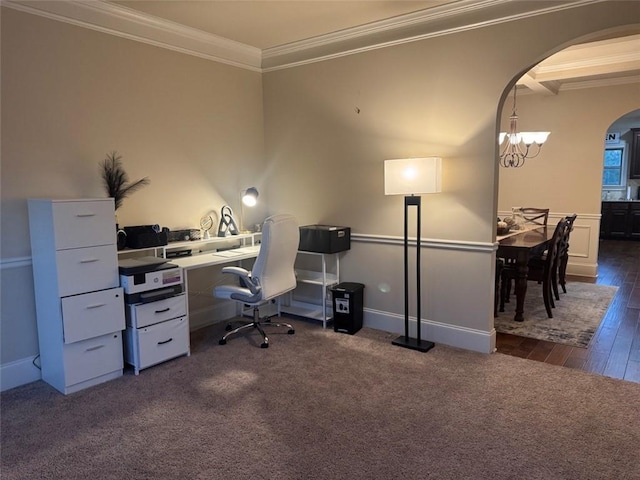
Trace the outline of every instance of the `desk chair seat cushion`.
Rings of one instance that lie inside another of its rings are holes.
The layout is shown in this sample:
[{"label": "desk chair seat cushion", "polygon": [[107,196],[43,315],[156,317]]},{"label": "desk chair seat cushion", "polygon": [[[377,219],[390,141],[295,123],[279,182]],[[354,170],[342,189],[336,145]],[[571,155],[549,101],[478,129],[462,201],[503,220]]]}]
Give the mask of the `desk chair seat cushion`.
[{"label": "desk chair seat cushion", "polygon": [[223,285],[215,288],[215,295],[217,298],[230,299],[249,304],[261,303],[261,292],[253,293],[247,288],[237,285]]}]

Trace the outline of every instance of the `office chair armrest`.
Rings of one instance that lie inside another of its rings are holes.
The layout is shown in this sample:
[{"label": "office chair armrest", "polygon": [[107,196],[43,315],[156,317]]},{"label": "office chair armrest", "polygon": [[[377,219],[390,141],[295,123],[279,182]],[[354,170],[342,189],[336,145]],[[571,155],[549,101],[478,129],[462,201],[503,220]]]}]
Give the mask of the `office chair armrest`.
[{"label": "office chair armrest", "polygon": [[245,278],[249,278],[251,273],[251,272],[243,268],[235,266],[226,266],[221,269],[222,274],[223,273],[230,273]]},{"label": "office chair armrest", "polygon": [[235,266],[222,267],[221,272],[224,273],[228,273],[236,275],[240,278],[240,282],[241,286],[249,289],[252,294],[257,294],[261,289],[260,285],[253,280],[251,276],[251,272],[243,268]]}]

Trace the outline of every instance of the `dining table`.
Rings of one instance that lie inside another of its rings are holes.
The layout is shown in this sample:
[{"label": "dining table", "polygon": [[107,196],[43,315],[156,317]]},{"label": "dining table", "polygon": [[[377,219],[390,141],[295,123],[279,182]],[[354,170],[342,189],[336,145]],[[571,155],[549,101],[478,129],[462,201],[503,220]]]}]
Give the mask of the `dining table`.
[{"label": "dining table", "polygon": [[546,226],[533,225],[531,226],[526,226],[521,230],[511,231],[504,235],[498,235],[496,238],[498,245],[496,256],[504,259],[506,263],[514,263],[517,273],[515,288],[516,300],[516,307],[514,321],[519,322],[524,321],[524,305],[527,289],[528,267],[529,259],[536,255],[541,255],[547,248],[553,236],[554,229]]}]

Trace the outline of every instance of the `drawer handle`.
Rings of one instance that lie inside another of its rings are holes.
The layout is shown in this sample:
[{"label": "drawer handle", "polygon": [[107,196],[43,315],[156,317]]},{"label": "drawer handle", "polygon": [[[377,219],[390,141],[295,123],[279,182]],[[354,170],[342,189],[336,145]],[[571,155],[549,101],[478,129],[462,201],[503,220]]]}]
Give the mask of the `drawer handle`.
[{"label": "drawer handle", "polygon": [[160,341],[156,344],[161,345],[166,344],[172,341],[174,339],[172,338],[168,338],[170,339],[164,341]]},{"label": "drawer handle", "polygon": [[80,217],[91,217],[97,215],[94,213],[82,213],[75,216]]},{"label": "drawer handle", "polygon": [[170,311],[170,307],[167,307],[167,308],[161,310],[157,310],[153,313],[159,314],[160,313],[164,313]]},{"label": "drawer handle", "polygon": [[97,258],[92,258],[94,259],[89,259],[81,260],[80,263],[90,263],[99,261],[99,259]]},{"label": "drawer handle", "polygon": [[105,303],[100,303],[102,304],[97,304],[89,305],[85,308],[89,309],[98,308],[102,307],[106,305]]},{"label": "drawer handle", "polygon": [[106,345],[100,345],[86,349],[86,352],[94,351],[100,349],[104,347]]}]

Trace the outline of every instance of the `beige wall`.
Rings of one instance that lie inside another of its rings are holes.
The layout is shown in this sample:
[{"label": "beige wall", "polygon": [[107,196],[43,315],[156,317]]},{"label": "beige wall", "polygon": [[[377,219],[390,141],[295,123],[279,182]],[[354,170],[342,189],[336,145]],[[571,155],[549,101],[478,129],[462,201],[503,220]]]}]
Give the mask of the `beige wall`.
[{"label": "beige wall", "polygon": [[[521,130],[548,130],[552,132],[538,157],[527,161],[522,168],[500,169],[500,184],[498,200],[498,210],[510,210],[511,206],[533,205],[543,205],[556,212],[573,212],[591,214],[600,214],[604,140],[605,135],[612,123],[625,114],[640,107],[640,83],[624,85],[565,91],[556,96],[518,95],[519,126]],[[511,97],[506,103],[503,113],[502,130],[507,132],[512,103]]]},{"label": "beige wall", "polygon": [[[148,176],[152,183],[126,199],[117,214],[120,225],[157,223],[170,228],[199,228],[199,217],[210,209],[218,211],[225,202],[237,209],[241,189],[255,184],[261,191],[261,199],[268,199],[263,176],[265,170],[261,74],[236,68],[5,8],[2,8],[2,61],[1,230],[2,281],[1,364],[37,354],[37,345],[26,199],[30,197],[77,198],[104,197],[98,166],[108,151],[117,150],[122,154],[125,169],[132,180]],[[246,219],[252,224],[265,217],[265,202]]]},{"label": "beige wall", "polygon": [[546,55],[590,33],[622,25],[640,17],[640,2],[610,2],[383,49],[261,75],[2,8],[2,364],[26,365],[37,352],[32,292],[25,291],[22,298],[9,297],[14,291],[4,285],[30,285],[30,273],[26,198],[33,196],[103,197],[96,164],[113,148],[121,152],[131,178],[149,176],[152,184],[126,200],[117,217],[122,225],[155,222],[169,227],[194,226],[204,211],[230,201],[245,186],[257,184],[265,201],[255,218],[283,209],[297,215],[301,223],[329,223],[352,226],[354,241],[342,264],[343,280],[365,282],[365,323],[394,332],[402,327],[401,266],[402,199],[382,194],[382,167],[384,159],[421,155],[444,156],[443,194],[424,197],[423,236],[428,238],[423,259],[423,319],[428,339],[488,353],[494,343],[493,316],[494,219],[497,206],[496,136],[500,102],[510,82]]},{"label": "beige wall", "polygon": [[[423,318],[429,339],[490,352],[494,343],[492,307],[495,224],[499,170],[496,163],[497,127],[501,99],[507,96],[510,84],[532,65],[576,40],[595,38],[589,34],[639,18],[639,4],[623,2],[596,5],[421,41],[266,74],[264,78],[266,146],[269,164],[272,207],[288,206],[307,223],[328,223],[351,226],[355,241],[343,261],[346,280],[365,283],[365,324],[401,332],[403,309],[401,247],[397,238],[402,234],[402,198],[383,196],[383,160],[391,158],[438,155],[444,157],[443,193],[424,197],[422,234],[428,238],[423,259]],[[587,207],[595,212],[598,193]]]},{"label": "beige wall", "polygon": [[156,223],[169,227],[198,227],[200,216],[212,207],[217,210],[226,202],[237,208],[241,189],[253,185],[261,187],[264,167],[261,74],[201,59],[9,9],[2,10],[2,257],[29,255],[29,247],[25,199],[31,196],[72,197],[105,197],[97,165],[109,151],[116,150],[122,154],[125,168],[131,179],[149,176],[151,184],[128,198],[117,212],[119,223],[125,225]]}]

